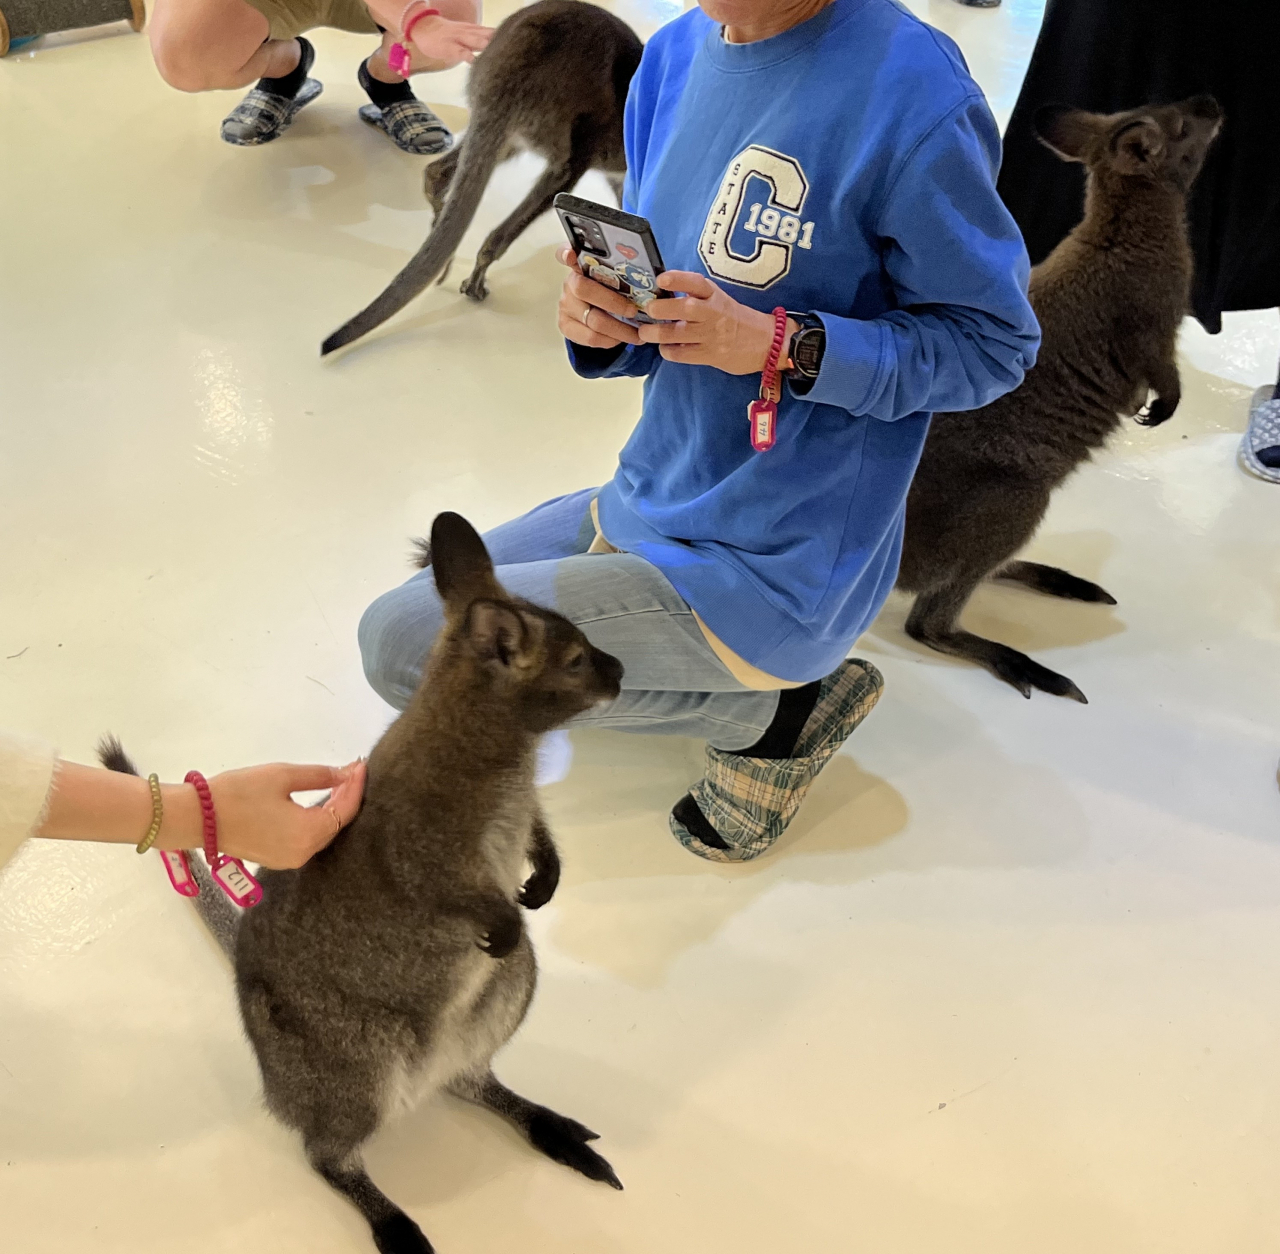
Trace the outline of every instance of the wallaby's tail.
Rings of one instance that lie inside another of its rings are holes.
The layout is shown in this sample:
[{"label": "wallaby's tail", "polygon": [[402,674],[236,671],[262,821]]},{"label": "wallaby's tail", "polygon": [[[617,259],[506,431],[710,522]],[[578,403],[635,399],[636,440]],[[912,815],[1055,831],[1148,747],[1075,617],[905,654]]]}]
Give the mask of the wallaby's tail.
[{"label": "wallaby's tail", "polygon": [[[236,932],[239,924],[239,912],[214,882],[202,855],[196,854],[189,857],[192,872],[200,888],[200,895],[194,899],[196,908],[205,924],[220,946],[230,958],[234,952]],[[115,736],[107,735],[100,740],[97,751],[99,760],[106,769],[136,776],[140,773]]]},{"label": "wallaby's tail", "polygon": [[398,312],[431,284],[453,257],[475,214],[484,192],[504,150],[510,127],[510,114],[506,109],[495,112],[476,112],[465,136],[459,162],[440,216],[421,248],[387,287],[372,303],[329,336],[321,345],[321,356],[326,355],[364,336]]}]

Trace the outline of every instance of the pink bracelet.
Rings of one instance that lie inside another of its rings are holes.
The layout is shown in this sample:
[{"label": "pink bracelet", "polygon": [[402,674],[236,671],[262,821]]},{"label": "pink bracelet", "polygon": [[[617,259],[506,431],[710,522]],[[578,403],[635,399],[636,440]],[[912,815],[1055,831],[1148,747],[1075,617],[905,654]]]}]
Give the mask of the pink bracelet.
[{"label": "pink bracelet", "polygon": [[410,17],[406,24],[405,17],[421,0],[412,0],[401,15],[401,38],[393,44],[388,54],[388,64],[393,71],[404,78],[409,78],[411,71],[411,52],[407,44],[411,37],[413,27],[422,19],[431,16],[440,16],[440,10],[428,7]]},{"label": "pink bracelet", "polygon": [[[261,885],[247,870],[241,860],[218,852],[216,815],[210,789],[204,776],[196,771],[189,771],[183,782],[194,786],[201,806],[203,846],[212,877],[219,886],[238,907],[247,908],[258,904],[262,898]],[[183,896],[192,897],[199,895],[199,886],[191,872],[189,861],[184,851],[164,851],[162,856],[173,887]]]}]

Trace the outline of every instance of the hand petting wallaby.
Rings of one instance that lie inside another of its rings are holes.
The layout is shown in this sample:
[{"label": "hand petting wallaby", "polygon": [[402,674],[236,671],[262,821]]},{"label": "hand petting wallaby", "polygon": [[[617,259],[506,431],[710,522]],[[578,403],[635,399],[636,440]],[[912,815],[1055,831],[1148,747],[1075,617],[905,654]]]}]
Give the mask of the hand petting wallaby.
[{"label": "hand petting wallaby", "polygon": [[[559,882],[559,862],[533,788],[538,736],[619,693],[622,666],[560,615],[509,596],[498,584],[482,540],[463,518],[446,512],[433,525],[430,553],[447,617],[416,695],[371,752],[363,809],[333,843],[298,871],[262,872],[263,902],[241,915],[213,885],[197,856],[201,914],[233,957],[242,1019],[259,1062],[268,1109],[301,1134],[312,1167],[363,1213],[382,1254],[430,1254],[432,1246],[414,1222],[376,1187],[365,1170],[360,1150],[392,1110],[445,1090],[506,1116],[541,1152],[595,1180],[622,1188],[609,1164],[586,1143],[597,1138],[586,1127],[507,1090],[492,1074],[491,1058],[521,1024],[535,989],[536,963],[519,908],[545,905]],[[104,765],[133,770],[117,746],[104,746]]]},{"label": "hand petting wallaby", "polygon": [[578,0],[540,0],[503,21],[471,71],[467,89],[471,110],[469,126],[460,145],[425,169],[425,193],[437,217],[428,239],[380,296],[325,340],[320,351],[325,356],[365,335],[399,311],[436,279],[443,279],[496,167],[524,147],[544,157],[548,164],[527,196],[485,241],[462,292],[477,301],[487,297],[486,271],[534,220],[549,209],[556,194],[571,190],[590,168],[605,171],[619,198],[625,169],[623,114],[628,88],[644,50],[640,40],[623,21],[598,6]]},{"label": "hand petting wallaby", "polygon": [[1175,341],[1188,307],[1193,262],[1186,226],[1186,199],[1221,124],[1221,108],[1209,97],[1198,97],[1183,103],[1104,116],[1054,106],[1042,110],[1035,121],[1042,140],[1064,159],[1083,162],[1088,172],[1085,214],[1082,223],[1031,273],[1029,296],[1044,333],[1039,359],[1019,388],[981,410],[936,415],[909,495],[899,588],[918,594],[905,627],[910,636],[936,650],[973,660],[1029,697],[1033,688],[1087,702],[1077,685],[1015,650],[958,628],[957,620],[977,585],[988,577],[1017,582],[1053,597],[1116,604],[1104,589],[1059,569],[1010,558],[1030,540],[1044,517],[1053,491],[1119,427],[1122,415],[1140,414],[1151,390],[1155,397],[1138,421],[1152,427],[1170,418],[1181,400]]}]

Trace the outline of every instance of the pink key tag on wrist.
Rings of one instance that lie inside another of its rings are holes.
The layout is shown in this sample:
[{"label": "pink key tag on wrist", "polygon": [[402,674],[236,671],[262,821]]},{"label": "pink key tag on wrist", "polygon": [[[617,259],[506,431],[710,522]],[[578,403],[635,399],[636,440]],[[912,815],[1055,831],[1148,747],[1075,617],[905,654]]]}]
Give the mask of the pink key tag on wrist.
[{"label": "pink key tag on wrist", "polygon": [[774,400],[758,399],[750,403],[748,413],[751,430],[751,442],[754,450],[760,452],[771,450],[776,441],[776,428],[777,404]]},{"label": "pink key tag on wrist", "polygon": [[262,899],[262,890],[260,884],[246,869],[240,859],[220,854],[210,865],[210,871],[215,881],[233,903],[242,908],[249,908],[257,905]]},{"label": "pink key tag on wrist", "polygon": [[387,58],[391,70],[403,78],[409,78],[411,70],[411,55],[407,47],[403,43],[397,42],[392,45]]},{"label": "pink key tag on wrist", "polygon": [[199,888],[191,871],[187,855],[181,851],[162,851],[161,855],[172,886],[176,892],[185,897],[191,898],[199,895]]}]

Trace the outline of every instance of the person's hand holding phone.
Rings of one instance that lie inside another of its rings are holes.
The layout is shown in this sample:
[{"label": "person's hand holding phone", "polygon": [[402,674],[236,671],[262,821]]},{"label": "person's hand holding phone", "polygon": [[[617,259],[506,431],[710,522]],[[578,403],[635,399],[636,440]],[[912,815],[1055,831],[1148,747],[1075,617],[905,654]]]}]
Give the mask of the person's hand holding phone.
[{"label": "person's hand holding phone", "polygon": [[560,250],[556,257],[572,272],[565,278],[558,307],[558,326],[562,335],[574,344],[597,349],[613,349],[626,344],[633,345],[641,342],[638,329],[619,319],[636,317],[637,309],[631,301],[581,273],[576,254],[567,247]]},{"label": "person's hand holding phone", "polygon": [[[639,327],[640,342],[658,344],[662,358],[670,362],[711,366],[736,376],[761,372],[771,349],[774,331],[774,317],[738,302],[703,274],[668,270],[658,277],[658,287],[669,295],[650,303],[645,311],[656,323]],[[789,318],[781,358],[786,361],[791,337],[798,331],[798,324]]]}]

